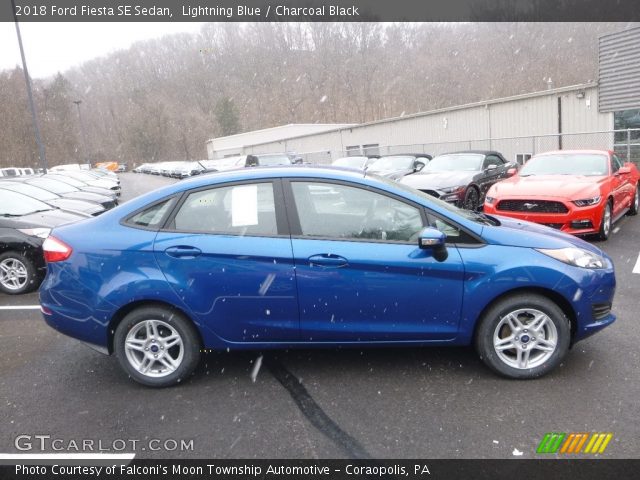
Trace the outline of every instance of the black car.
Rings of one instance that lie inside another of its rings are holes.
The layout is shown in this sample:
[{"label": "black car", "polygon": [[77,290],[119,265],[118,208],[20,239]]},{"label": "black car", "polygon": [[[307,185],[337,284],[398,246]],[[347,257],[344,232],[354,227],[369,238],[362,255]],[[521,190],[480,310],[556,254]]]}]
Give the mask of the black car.
[{"label": "black car", "polygon": [[22,294],[37,289],[42,281],[46,271],[42,248],[42,243],[53,227],[82,220],[89,216],[82,214],[74,213],[54,208],[40,201],[19,193],[6,190],[0,190],[0,291],[9,294]]},{"label": "black car", "polygon": [[105,208],[101,205],[95,202],[90,202],[76,199],[64,198],[54,193],[33,185],[21,182],[0,181],[0,189],[14,191],[41,201],[55,208],[59,208],[67,211],[78,212],[92,216],[96,216],[104,212]]},{"label": "black car", "polygon": [[394,180],[398,180],[405,176],[419,172],[431,161],[432,155],[422,154],[402,154],[383,156],[376,160],[368,164],[367,172],[377,174]]},{"label": "black car", "polygon": [[506,160],[501,153],[494,151],[475,150],[449,153],[434,157],[425,168],[418,173],[403,178],[400,182],[460,207],[476,211],[484,202],[484,198],[487,191],[493,184],[516,173],[516,165]]}]

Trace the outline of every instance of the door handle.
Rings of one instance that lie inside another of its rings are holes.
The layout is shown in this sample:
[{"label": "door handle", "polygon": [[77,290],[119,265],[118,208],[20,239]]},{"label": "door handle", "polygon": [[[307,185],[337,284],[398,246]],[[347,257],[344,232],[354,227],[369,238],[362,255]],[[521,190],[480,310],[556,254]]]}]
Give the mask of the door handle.
[{"label": "door handle", "polygon": [[185,259],[194,258],[198,256],[202,253],[200,249],[190,246],[184,246],[175,246],[165,249],[165,254],[172,257],[177,258],[181,258]]},{"label": "door handle", "polygon": [[336,255],[332,254],[316,254],[308,258],[310,265],[321,266],[326,267],[339,268],[348,265],[347,259],[341,256]]}]

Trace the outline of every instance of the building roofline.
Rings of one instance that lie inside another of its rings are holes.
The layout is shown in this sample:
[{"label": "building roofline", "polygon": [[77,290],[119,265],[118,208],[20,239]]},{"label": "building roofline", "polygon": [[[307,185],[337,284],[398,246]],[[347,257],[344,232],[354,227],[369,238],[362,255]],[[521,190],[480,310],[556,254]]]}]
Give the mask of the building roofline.
[{"label": "building roofline", "polygon": [[359,124],[341,123],[290,123],[288,124],[280,125],[272,127],[269,127],[257,130],[253,130],[236,134],[224,136],[224,137],[211,138],[207,140],[207,143],[223,138],[227,139],[228,138],[240,137],[245,135],[275,130],[280,129],[287,127],[296,127],[300,126],[307,127],[312,126],[316,127],[317,126],[321,127],[323,126],[330,127],[328,126],[336,127],[335,129],[337,130],[351,126],[355,126]]},{"label": "building roofline", "polygon": [[589,88],[597,87],[597,82],[587,82],[589,83],[578,84],[522,94],[494,99],[475,102],[415,113],[407,115],[387,118],[358,124],[354,124],[326,131],[293,136],[277,140],[273,140],[244,146],[258,146],[272,143],[276,141],[290,140],[308,137],[321,133],[325,134],[339,132],[345,130],[380,124],[396,122],[397,121],[443,113],[465,109],[508,102],[569,92]]}]

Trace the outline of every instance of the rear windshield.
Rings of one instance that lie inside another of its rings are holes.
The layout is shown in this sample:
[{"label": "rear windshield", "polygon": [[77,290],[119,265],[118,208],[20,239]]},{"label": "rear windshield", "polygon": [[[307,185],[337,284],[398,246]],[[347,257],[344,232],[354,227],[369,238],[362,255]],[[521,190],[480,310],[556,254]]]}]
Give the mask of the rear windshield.
[{"label": "rear windshield", "polygon": [[40,186],[45,189],[53,192],[57,194],[67,193],[77,191],[79,190],[74,187],[62,182],[51,179],[37,178],[29,181],[29,184]]},{"label": "rear windshield", "polygon": [[52,210],[52,207],[40,201],[25,195],[16,192],[0,189],[0,216],[20,216],[41,211],[45,211]]},{"label": "rear windshield", "polygon": [[4,182],[0,183],[0,188],[3,189],[9,190],[27,195],[38,200],[45,201],[55,199],[59,197],[57,195],[49,191],[39,188],[35,186],[23,183]]}]

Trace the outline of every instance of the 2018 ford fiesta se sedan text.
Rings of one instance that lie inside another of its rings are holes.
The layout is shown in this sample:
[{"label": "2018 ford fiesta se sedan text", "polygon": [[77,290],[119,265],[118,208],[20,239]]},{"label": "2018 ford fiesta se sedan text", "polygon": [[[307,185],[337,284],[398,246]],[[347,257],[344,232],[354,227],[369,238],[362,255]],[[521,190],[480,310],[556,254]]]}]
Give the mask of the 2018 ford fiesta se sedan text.
[{"label": "2018 ford fiesta se sedan text", "polygon": [[446,345],[474,345],[483,361],[497,373],[514,379],[536,378],[549,372],[563,360],[571,344],[600,330],[616,320],[610,309],[616,285],[612,260],[596,246],[541,225],[462,210],[404,185],[354,170],[302,167],[269,167],[231,171],[203,176],[156,190],[90,220],[54,229],[43,245],[49,270],[39,293],[45,321],[56,329],[117,357],[122,367],[135,380],[149,386],[169,386],[187,378],[198,364],[201,349],[263,349],[320,346],[334,347]]}]

